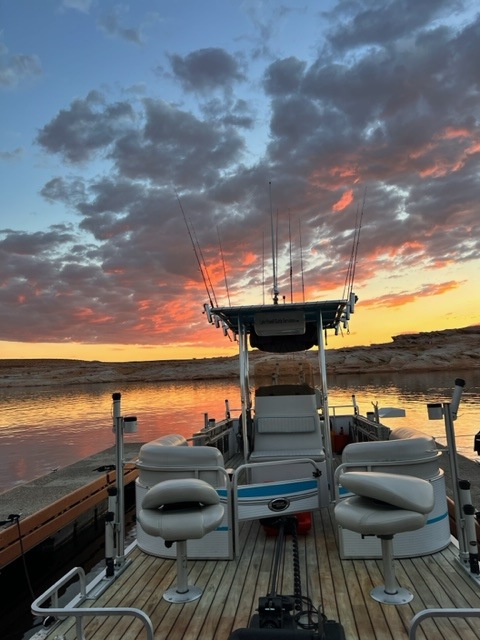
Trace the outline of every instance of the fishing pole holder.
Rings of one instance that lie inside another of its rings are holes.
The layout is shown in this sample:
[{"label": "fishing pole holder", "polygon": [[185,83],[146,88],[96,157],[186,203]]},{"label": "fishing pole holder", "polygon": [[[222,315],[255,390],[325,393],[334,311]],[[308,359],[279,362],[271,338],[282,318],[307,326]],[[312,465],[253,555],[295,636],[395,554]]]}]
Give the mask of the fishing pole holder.
[{"label": "fishing pole holder", "polygon": [[97,470],[109,471],[116,470],[116,482],[115,487],[108,487],[108,505],[105,520],[105,574],[107,578],[114,578],[117,570],[124,568],[126,563],[125,548],[125,525],[124,448],[124,434],[137,432],[137,416],[121,416],[121,394],[117,392],[112,394],[112,415],[113,421],[112,430],[115,435],[115,465],[105,465]]},{"label": "fishing pole holder", "polygon": [[[469,481],[459,479],[458,460],[455,437],[454,422],[457,418],[458,409],[465,384],[465,379],[456,378],[451,403],[427,403],[428,416],[430,420],[444,420],[447,442],[447,450],[451,475],[454,513],[459,552],[458,558],[460,565],[475,582],[480,585],[480,571],[479,554],[475,523],[478,518],[478,514],[472,504]],[[480,449],[480,432],[475,436],[474,449],[478,453]]]}]

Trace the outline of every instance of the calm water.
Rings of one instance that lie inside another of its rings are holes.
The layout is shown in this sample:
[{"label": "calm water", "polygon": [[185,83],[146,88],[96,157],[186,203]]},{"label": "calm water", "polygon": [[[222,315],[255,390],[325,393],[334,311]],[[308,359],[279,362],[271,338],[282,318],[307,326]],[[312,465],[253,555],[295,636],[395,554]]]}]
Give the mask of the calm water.
[{"label": "calm water", "polygon": [[[217,419],[223,417],[225,410],[225,398],[229,400],[232,411],[241,405],[235,380],[221,381],[172,382],[124,385],[122,389],[110,384],[74,386],[63,388],[0,389],[0,491],[6,490],[45,474],[56,468],[68,465],[113,445],[112,420],[112,393],[119,390],[122,394],[122,414],[138,416],[138,434],[125,436],[126,441],[148,441],[169,433],[178,433],[188,436],[203,426],[204,412]],[[394,406],[406,409],[406,418],[384,420],[389,427],[409,425],[434,435],[441,443],[445,443],[443,421],[431,421],[427,420],[426,403],[431,402],[448,402],[451,398],[455,377],[463,377],[466,382],[458,417],[455,424],[458,452],[474,459],[473,436],[480,428],[480,372],[442,373],[330,376],[330,405],[351,405],[351,397],[354,392],[362,413],[372,410],[372,402],[378,402],[380,407]]]}]

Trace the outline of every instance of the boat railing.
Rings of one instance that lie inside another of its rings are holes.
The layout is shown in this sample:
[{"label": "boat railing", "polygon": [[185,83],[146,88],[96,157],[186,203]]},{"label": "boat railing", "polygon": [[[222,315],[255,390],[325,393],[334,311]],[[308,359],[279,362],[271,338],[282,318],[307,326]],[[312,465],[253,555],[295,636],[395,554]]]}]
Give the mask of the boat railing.
[{"label": "boat railing", "polygon": [[[257,519],[306,511],[312,511],[320,508],[321,500],[319,480],[321,473],[318,463],[309,458],[291,458],[293,459],[251,463],[245,463],[237,468],[233,474],[232,480],[234,535],[237,544],[239,537],[239,523],[243,520]],[[248,482],[240,484],[240,480],[248,478],[252,469],[267,468],[272,469],[300,464],[310,465],[312,472],[310,477],[298,478],[289,478],[284,480],[261,482]]]},{"label": "boat railing", "polygon": [[440,609],[426,609],[419,612],[415,615],[411,621],[409,631],[409,640],[415,640],[416,636],[416,632],[419,626],[425,619],[438,617],[447,618],[457,618],[480,617],[480,608],[442,608]]},{"label": "boat railing", "polygon": [[[87,585],[85,571],[80,567],[75,567],[66,574],[33,602],[31,606],[31,614],[43,617],[51,616],[60,618],[75,617],[76,621],[76,634],[77,640],[85,640],[83,626],[85,617],[101,616],[105,617],[112,616],[132,616],[140,620],[145,628],[147,640],[154,640],[154,632],[152,622],[146,613],[139,609],[128,607],[80,607],[87,599]],[[80,593],[65,607],[59,606],[59,590],[72,581],[75,576],[79,577]],[[52,606],[43,606],[50,598]]]},{"label": "boat railing", "polygon": [[217,422],[211,421],[209,425],[194,433],[188,440],[195,446],[213,446],[218,448],[224,455],[228,455],[236,445],[234,429],[234,419],[224,419]]},{"label": "boat railing", "polygon": [[354,441],[367,441],[388,440],[391,432],[390,428],[370,419],[359,415],[353,416],[352,429],[352,436]]},{"label": "boat railing", "polygon": [[[351,416],[354,412],[354,405],[350,403],[351,404],[339,405],[329,405],[329,413],[331,418],[336,417],[339,410],[343,410],[348,409],[348,415]],[[343,411],[340,415],[344,415]]]}]

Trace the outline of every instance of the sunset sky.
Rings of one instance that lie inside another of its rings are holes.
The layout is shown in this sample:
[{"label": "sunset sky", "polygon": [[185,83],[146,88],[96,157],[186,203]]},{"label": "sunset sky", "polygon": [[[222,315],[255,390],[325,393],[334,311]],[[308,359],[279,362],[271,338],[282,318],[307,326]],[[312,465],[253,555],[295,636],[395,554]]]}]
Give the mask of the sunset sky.
[{"label": "sunset sky", "polygon": [[[202,311],[207,295],[178,199],[220,304],[270,301],[272,270],[271,210],[277,235],[280,296],[314,299],[343,297],[349,258],[357,250],[354,291],[360,298],[348,332],[328,340],[329,348],[385,342],[397,334],[462,327],[480,323],[480,9],[477,0],[327,0],[323,1],[229,0],[0,0],[0,358],[62,357],[116,361],[235,355],[237,347],[207,323]],[[353,248],[356,221],[362,221],[359,247]]]}]

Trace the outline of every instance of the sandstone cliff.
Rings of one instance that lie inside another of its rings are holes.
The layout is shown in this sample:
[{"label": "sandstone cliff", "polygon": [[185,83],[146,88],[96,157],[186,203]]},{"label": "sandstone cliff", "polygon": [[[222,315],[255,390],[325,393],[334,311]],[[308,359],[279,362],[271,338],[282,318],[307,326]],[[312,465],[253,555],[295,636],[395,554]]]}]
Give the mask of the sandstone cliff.
[{"label": "sandstone cliff", "polygon": [[[229,378],[235,378],[238,374],[238,357],[185,360],[175,360],[111,363],[92,361],[49,359],[35,360],[0,360],[0,387],[61,385],[112,382],[116,383]],[[327,368],[330,373],[418,372],[425,371],[460,370],[480,369],[480,325],[458,329],[394,336],[392,343],[376,344],[366,347],[331,349],[327,350]],[[252,365],[272,361],[278,356],[254,351],[251,355]],[[311,351],[306,354],[307,360],[315,366],[317,352]]]}]

